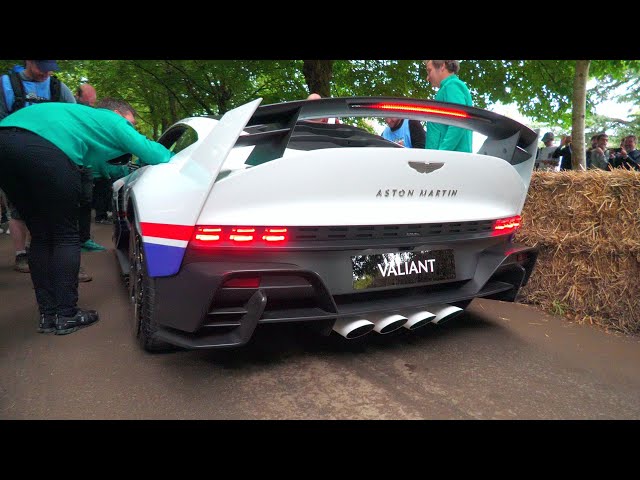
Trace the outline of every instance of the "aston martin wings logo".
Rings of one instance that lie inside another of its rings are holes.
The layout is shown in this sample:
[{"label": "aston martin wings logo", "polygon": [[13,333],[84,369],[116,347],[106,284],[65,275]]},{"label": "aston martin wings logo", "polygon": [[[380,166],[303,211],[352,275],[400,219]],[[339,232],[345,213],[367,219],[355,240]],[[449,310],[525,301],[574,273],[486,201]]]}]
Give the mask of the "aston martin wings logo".
[{"label": "aston martin wings logo", "polygon": [[417,172],[427,174],[432,172],[442,167],[445,164],[442,162],[423,162],[409,161],[408,163],[410,167],[417,171]]}]

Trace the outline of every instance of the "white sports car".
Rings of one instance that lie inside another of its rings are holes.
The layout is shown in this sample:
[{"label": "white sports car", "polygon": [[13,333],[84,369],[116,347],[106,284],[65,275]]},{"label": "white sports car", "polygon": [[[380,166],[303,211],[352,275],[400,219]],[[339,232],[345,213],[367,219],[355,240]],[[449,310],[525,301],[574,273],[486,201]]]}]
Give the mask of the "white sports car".
[{"label": "white sports car", "polygon": [[[261,98],[230,111],[221,118],[189,117],[171,126],[158,141],[177,153],[169,163],[139,168],[113,185],[114,239],[118,261],[127,282],[134,308],[135,333],[144,350],[161,351],[178,347],[191,348],[235,347],[249,342],[257,326],[269,323],[305,322],[327,335],[334,331],[349,339],[373,332],[384,334],[403,327],[411,331],[429,323],[441,323],[460,313],[476,296],[513,302],[533,270],[538,251],[512,243],[529,187],[539,133],[507,117],[476,108],[427,100],[383,97],[354,97],[289,102],[260,106]],[[487,137],[478,153],[405,148],[348,123],[321,122],[326,117],[348,119],[392,116],[463,127]]]}]

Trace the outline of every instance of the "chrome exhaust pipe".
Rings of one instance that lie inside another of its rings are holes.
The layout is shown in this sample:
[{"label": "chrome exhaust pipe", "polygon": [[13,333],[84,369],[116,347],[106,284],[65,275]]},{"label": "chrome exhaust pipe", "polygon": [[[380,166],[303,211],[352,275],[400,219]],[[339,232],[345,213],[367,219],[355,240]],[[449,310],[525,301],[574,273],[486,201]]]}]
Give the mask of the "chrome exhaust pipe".
[{"label": "chrome exhaust pipe", "polygon": [[422,310],[408,315],[408,321],[402,326],[410,330],[414,330],[430,323],[436,318],[436,314],[426,310]]},{"label": "chrome exhaust pipe", "polygon": [[406,323],[408,319],[402,315],[398,314],[390,314],[386,313],[376,314],[372,313],[372,314],[367,315],[368,319],[374,323],[374,330],[381,334],[388,334],[402,327]]},{"label": "chrome exhaust pipe", "polygon": [[334,323],[333,330],[347,339],[353,339],[364,335],[372,331],[375,326],[371,321],[364,319],[345,318],[341,318]]},{"label": "chrome exhaust pipe", "polygon": [[440,325],[454,318],[464,311],[464,310],[458,307],[451,305],[439,305],[431,308],[436,316],[431,322],[437,325]]}]

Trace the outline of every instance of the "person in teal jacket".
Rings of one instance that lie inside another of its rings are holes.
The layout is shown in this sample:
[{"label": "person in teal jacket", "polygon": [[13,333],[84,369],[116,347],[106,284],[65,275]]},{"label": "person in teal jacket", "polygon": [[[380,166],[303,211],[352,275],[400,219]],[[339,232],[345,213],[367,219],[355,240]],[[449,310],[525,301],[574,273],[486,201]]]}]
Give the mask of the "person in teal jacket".
[{"label": "person in teal jacket", "polygon": [[167,163],[173,155],[167,148],[137,132],[135,128],[135,110],[125,101],[105,97],[94,108],[79,104],[54,102],[36,104],[12,113],[0,122],[0,186],[22,214],[32,237],[29,259],[30,271],[40,315],[39,332],[63,335],[93,324],[100,318],[97,311],[78,308],[78,275],[80,263],[80,249],[77,212],[81,191],[80,167],[92,167],[102,168],[107,161],[128,153],[134,154],[148,164]]},{"label": "person in teal jacket", "polygon": [[[424,60],[427,71],[427,78],[432,86],[439,89],[434,100],[472,106],[473,104],[469,89],[465,83],[458,78],[459,64],[458,60]],[[472,130],[431,122],[427,122],[426,149],[447,150],[465,152],[472,152]]]}]

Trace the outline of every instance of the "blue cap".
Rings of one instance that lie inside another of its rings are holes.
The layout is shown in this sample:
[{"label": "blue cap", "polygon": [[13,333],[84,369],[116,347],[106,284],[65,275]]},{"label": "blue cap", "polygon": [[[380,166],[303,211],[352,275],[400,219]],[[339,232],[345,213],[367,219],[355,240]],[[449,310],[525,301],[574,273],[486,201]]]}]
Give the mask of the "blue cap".
[{"label": "blue cap", "polygon": [[59,67],[56,61],[57,60],[34,60],[35,63],[39,70],[43,72],[55,71],[59,71]]}]

